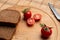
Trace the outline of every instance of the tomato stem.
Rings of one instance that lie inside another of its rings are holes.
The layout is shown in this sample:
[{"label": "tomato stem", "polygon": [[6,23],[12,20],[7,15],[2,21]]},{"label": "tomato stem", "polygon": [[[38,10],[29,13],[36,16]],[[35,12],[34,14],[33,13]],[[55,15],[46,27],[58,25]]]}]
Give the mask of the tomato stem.
[{"label": "tomato stem", "polygon": [[31,9],[29,8],[27,8],[22,11],[24,13],[25,13]]},{"label": "tomato stem", "polygon": [[40,24],[41,27],[45,27],[47,25],[44,24]]}]

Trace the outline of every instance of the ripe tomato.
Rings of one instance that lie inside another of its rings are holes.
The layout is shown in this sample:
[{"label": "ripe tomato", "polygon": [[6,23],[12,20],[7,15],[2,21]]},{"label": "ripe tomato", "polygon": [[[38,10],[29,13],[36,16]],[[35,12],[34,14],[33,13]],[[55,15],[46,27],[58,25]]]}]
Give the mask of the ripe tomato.
[{"label": "ripe tomato", "polygon": [[27,20],[27,24],[30,26],[34,25],[35,21],[34,18],[30,18],[28,19]]},{"label": "ripe tomato", "polygon": [[34,21],[37,21],[41,20],[41,14],[36,14],[32,17],[36,20]]},{"label": "ripe tomato", "polygon": [[46,26],[44,29],[44,26],[41,30],[42,37],[47,38],[52,34],[52,30],[48,28],[49,30],[46,29]]},{"label": "ripe tomato", "polygon": [[31,14],[32,16],[31,11],[26,11],[28,12],[24,13],[24,19],[27,20],[29,18],[31,18]]}]

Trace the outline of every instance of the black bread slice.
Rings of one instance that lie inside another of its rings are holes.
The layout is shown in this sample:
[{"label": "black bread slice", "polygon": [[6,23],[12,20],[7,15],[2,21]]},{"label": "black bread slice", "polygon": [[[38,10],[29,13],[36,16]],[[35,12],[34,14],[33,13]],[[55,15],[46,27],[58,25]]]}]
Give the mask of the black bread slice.
[{"label": "black bread slice", "polygon": [[16,25],[19,21],[20,17],[20,13],[18,11],[9,9],[4,9],[6,10],[2,10],[0,13],[0,26],[3,26],[1,25],[6,26],[12,26],[10,27],[15,26],[16,26]]},{"label": "black bread slice", "polygon": [[10,40],[12,38],[14,31],[15,33],[16,27],[16,26],[20,20],[20,12],[16,10],[9,9],[5,9],[5,10],[0,11],[0,40],[3,39]]}]

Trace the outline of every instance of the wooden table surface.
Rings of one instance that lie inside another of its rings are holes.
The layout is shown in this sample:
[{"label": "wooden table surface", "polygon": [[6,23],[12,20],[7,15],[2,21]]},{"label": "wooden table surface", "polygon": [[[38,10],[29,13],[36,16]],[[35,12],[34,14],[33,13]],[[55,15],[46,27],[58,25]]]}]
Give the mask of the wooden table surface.
[{"label": "wooden table surface", "polygon": [[[48,5],[48,3],[52,3],[58,12],[59,14],[60,12],[60,0],[0,0],[0,11],[9,7],[18,6],[29,6],[37,8],[42,10],[49,14],[53,19],[57,25],[58,31],[58,36],[57,40],[60,40],[60,22],[56,20],[51,11]],[[51,13],[51,14],[50,15],[50,13]],[[12,38],[12,40],[13,40],[13,39]]]}]

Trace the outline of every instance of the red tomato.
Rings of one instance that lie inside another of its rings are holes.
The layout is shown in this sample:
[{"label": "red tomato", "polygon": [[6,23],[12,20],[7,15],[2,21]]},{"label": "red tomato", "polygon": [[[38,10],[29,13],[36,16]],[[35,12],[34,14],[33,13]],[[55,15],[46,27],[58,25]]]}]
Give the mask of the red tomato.
[{"label": "red tomato", "polygon": [[32,16],[31,11],[26,11],[28,12],[24,13],[24,19],[27,20],[29,18],[31,18],[31,14]]},{"label": "red tomato", "polygon": [[27,24],[30,26],[34,25],[35,21],[33,18],[29,18],[28,20],[27,18]]},{"label": "red tomato", "polygon": [[43,27],[41,30],[42,37],[47,38],[52,34],[52,30],[48,28],[50,30],[45,30],[46,27]]},{"label": "red tomato", "polygon": [[36,14],[32,17],[36,20],[34,21],[37,21],[41,20],[41,14]]}]

